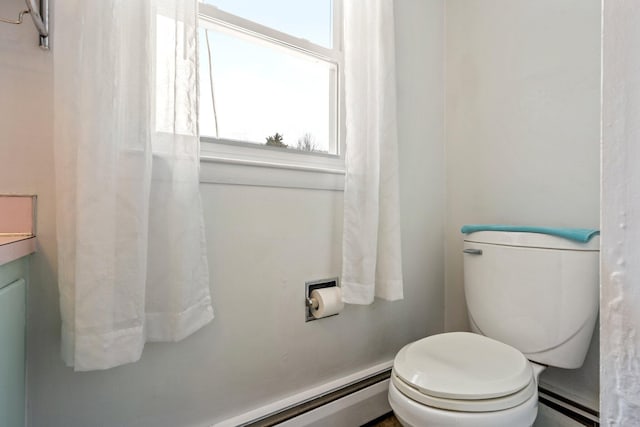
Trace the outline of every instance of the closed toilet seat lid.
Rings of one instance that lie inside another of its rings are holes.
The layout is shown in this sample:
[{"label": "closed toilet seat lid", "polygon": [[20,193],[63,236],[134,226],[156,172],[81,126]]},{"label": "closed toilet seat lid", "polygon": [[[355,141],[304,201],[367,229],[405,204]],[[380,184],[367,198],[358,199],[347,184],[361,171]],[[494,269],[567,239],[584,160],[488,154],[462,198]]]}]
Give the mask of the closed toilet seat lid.
[{"label": "closed toilet seat lid", "polygon": [[452,411],[467,412],[491,412],[504,410],[518,406],[533,398],[537,400],[536,389],[536,381],[532,378],[531,382],[524,388],[518,392],[497,398],[469,400],[439,398],[422,393],[414,387],[406,383],[402,380],[392,371],[390,387],[394,387],[409,399],[430,407]]},{"label": "closed toilet seat lid", "polygon": [[[459,401],[482,400],[501,398],[521,392],[535,384],[532,366],[522,353],[511,346],[478,334],[463,332],[455,332],[434,335],[409,344],[400,350],[394,361],[394,374],[406,385],[425,395],[441,399],[453,399]],[[532,394],[527,391],[528,397]]]}]

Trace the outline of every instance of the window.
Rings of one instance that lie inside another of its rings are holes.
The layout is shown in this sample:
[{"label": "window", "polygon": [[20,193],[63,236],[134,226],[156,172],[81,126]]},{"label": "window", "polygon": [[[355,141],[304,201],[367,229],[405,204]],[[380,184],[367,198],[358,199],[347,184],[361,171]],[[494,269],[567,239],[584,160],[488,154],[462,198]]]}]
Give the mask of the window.
[{"label": "window", "polygon": [[292,167],[339,168],[343,130],[342,104],[341,0],[202,0],[200,7],[200,82],[200,129],[204,155],[220,156],[234,162],[258,161]]}]

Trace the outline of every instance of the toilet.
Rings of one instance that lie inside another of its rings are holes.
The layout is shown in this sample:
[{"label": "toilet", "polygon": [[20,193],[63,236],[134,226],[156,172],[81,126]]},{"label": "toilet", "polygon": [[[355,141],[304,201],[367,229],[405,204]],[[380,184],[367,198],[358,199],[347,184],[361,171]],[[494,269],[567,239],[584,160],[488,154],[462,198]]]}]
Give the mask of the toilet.
[{"label": "toilet", "polygon": [[599,237],[593,237],[588,243],[580,243],[551,235],[519,232],[480,231],[466,235],[464,243],[464,286],[468,313],[472,332],[456,332],[434,335],[409,344],[402,348],[395,357],[389,388],[389,402],[400,423],[407,427],[455,426],[460,427],[532,427],[537,414],[539,376],[547,366],[570,369],[582,367],[598,315],[599,293]]}]

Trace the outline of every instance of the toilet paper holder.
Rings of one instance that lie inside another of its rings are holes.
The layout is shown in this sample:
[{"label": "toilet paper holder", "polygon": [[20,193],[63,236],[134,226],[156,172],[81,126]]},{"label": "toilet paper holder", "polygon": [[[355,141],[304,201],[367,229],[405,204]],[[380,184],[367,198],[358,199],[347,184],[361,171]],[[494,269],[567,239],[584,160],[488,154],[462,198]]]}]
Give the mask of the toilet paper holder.
[{"label": "toilet paper holder", "polygon": [[339,277],[333,278],[320,280],[310,281],[305,282],[305,322],[317,320],[311,313],[311,308],[318,308],[318,301],[314,298],[311,297],[311,293],[315,290],[318,289],[334,287],[339,287]]}]

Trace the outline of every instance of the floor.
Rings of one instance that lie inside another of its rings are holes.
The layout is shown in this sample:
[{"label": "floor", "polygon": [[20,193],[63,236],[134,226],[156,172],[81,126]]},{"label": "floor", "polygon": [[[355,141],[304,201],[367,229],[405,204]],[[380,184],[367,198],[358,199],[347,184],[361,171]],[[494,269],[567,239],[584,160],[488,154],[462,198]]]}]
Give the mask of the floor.
[{"label": "floor", "polygon": [[390,413],[371,422],[361,427],[402,427],[399,422],[392,413]]},{"label": "floor", "polygon": [[[534,427],[583,427],[584,425],[565,416],[544,405],[540,405],[538,415]],[[361,427],[402,427],[401,425],[392,413],[390,413],[371,422]]]}]

